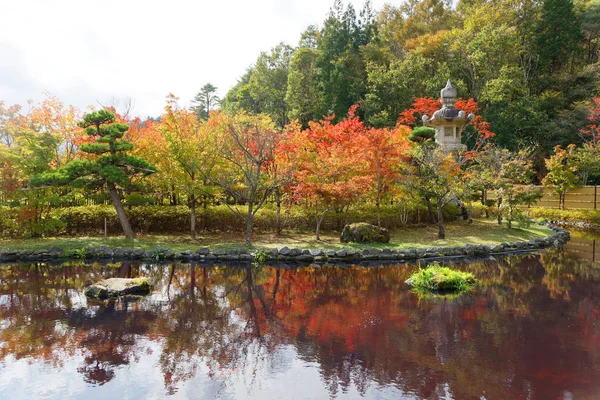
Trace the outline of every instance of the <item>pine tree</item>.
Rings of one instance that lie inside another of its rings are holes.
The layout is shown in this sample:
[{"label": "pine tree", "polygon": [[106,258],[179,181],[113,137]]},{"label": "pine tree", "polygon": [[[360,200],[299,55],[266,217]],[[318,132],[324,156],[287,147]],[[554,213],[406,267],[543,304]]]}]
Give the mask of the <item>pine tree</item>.
[{"label": "pine tree", "polygon": [[94,159],[77,159],[53,171],[34,176],[30,181],[30,186],[35,187],[47,185],[81,187],[90,189],[107,188],[126,237],[131,239],[135,237],[122,203],[119,188],[127,188],[131,183],[131,179],[135,176],[145,176],[156,172],[156,168],[143,159],[138,157],[128,155],[125,153],[133,148],[133,144],[121,139],[125,132],[129,129],[128,125],[115,122],[115,115],[106,109],[87,114],[78,125],[86,130],[87,135],[96,137],[96,142],[81,145],[80,150],[85,153],[98,156]]},{"label": "pine tree", "polygon": [[207,120],[210,112],[218,107],[220,103],[220,100],[216,92],[217,88],[209,82],[202,87],[200,91],[195,97],[192,101],[193,106],[191,108],[196,114],[199,120]]},{"label": "pine tree", "polygon": [[552,73],[559,71],[569,63],[569,62],[580,49],[583,38],[580,21],[574,11],[574,3],[570,0],[544,0],[542,8],[541,17],[538,25],[537,34],[538,53],[540,57],[540,62],[542,66],[547,72]]}]

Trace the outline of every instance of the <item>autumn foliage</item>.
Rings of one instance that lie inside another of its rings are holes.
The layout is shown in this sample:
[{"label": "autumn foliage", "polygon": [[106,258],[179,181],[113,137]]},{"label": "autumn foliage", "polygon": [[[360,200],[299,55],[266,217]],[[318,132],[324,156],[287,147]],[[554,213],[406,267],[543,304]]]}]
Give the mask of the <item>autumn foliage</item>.
[{"label": "autumn foliage", "polygon": [[326,213],[330,211],[341,212],[357,201],[368,198],[370,190],[378,204],[398,177],[399,165],[408,147],[407,137],[409,132],[408,128],[384,129],[367,128],[356,114],[357,105],[349,110],[348,117],[337,123],[333,123],[333,116],[326,118],[319,122],[311,122],[308,129],[298,132],[292,140],[298,155],[298,165],[295,184],[292,189],[294,201],[311,210],[314,214],[317,228],[316,235],[319,239],[319,228]]},{"label": "autumn foliage", "polygon": [[[410,108],[400,113],[397,123],[398,125],[416,126],[420,120],[425,115],[432,116],[435,111],[439,110],[442,106],[441,101],[428,97],[415,99]],[[468,114],[475,114],[474,120],[469,123],[477,133],[476,143],[481,144],[495,136],[495,135],[490,129],[490,123],[484,120],[482,116],[478,114],[478,104],[472,97],[466,100],[459,98],[455,104],[456,108],[463,111]]]}]

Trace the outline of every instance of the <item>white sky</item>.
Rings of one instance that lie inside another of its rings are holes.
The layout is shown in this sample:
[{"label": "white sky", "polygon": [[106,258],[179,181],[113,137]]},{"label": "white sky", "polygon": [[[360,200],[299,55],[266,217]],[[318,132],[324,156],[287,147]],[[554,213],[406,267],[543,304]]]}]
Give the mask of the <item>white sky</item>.
[{"label": "white sky", "polygon": [[[206,82],[210,82],[217,86],[221,97],[231,88],[262,51],[267,51],[282,41],[294,46],[307,26],[322,23],[334,0],[216,0],[212,1],[172,0],[0,0],[0,99],[7,104],[24,104],[28,99],[41,100],[45,91],[57,96],[64,102],[84,109],[87,105],[110,102],[114,98],[131,97],[134,105],[133,114],[143,117],[161,115],[165,97],[170,91],[180,97],[186,105]],[[400,4],[402,0],[372,0],[373,10],[380,10],[384,3]],[[365,0],[350,0],[359,12]]]}]

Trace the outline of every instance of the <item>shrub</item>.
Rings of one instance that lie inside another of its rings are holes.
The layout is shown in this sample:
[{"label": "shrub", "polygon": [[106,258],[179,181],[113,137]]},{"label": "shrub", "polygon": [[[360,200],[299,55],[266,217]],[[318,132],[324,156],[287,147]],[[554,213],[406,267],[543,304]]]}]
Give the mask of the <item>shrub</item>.
[{"label": "shrub", "polygon": [[432,291],[468,291],[474,288],[477,281],[472,273],[453,270],[447,267],[443,267],[438,263],[434,263],[424,269],[420,269],[407,280],[408,284],[419,290]]},{"label": "shrub", "polygon": [[147,197],[137,193],[133,193],[126,196],[125,195],[124,202],[127,206],[128,205],[134,206],[149,205],[155,204],[155,199],[151,197]]},{"label": "shrub", "polygon": [[568,222],[584,222],[592,224],[600,224],[600,210],[565,210],[542,208],[535,207],[526,209],[528,215],[533,218],[543,218],[547,220],[558,220]]},{"label": "shrub", "polygon": [[478,202],[474,202],[466,204],[465,206],[471,208],[471,214],[472,218],[485,218],[486,216],[486,210],[489,214],[490,212],[489,207],[482,204],[480,203],[482,202],[476,201]]},{"label": "shrub", "polygon": [[[103,233],[105,218],[108,234],[118,234],[122,232],[118,217],[112,205],[94,205],[54,208],[49,215],[50,220],[58,223],[45,224],[43,234],[91,235]],[[188,206],[140,205],[136,206],[130,205],[125,210],[135,231],[142,233],[189,233],[190,213]],[[196,227],[200,231],[244,232],[244,225],[242,220],[224,205],[196,209]],[[427,222],[428,218],[426,205],[416,202],[403,202],[381,207],[381,215],[382,227],[392,230],[408,225]],[[339,231],[347,224],[362,222],[377,224],[377,212],[373,205],[361,204],[352,208],[347,212],[331,213],[326,216],[322,226],[324,230]],[[314,215],[300,206],[282,207],[281,214],[282,229],[310,231],[315,227]],[[19,218],[22,208],[0,207],[0,235],[5,236],[16,236],[24,234],[30,227],[23,226]],[[255,217],[254,228],[256,232],[275,232],[276,211],[274,205],[270,204],[261,209]],[[460,207],[449,205],[444,208],[444,216],[447,221],[455,220],[460,214]],[[244,206],[239,206],[242,213]]]},{"label": "shrub", "polygon": [[0,234],[3,236],[17,236],[20,230],[17,221],[18,213],[18,209],[5,206],[0,206]]}]

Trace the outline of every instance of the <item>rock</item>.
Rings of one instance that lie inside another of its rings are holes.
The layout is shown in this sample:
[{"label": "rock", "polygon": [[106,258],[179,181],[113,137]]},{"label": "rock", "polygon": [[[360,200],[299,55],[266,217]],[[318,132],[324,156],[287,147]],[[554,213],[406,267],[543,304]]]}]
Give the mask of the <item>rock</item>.
[{"label": "rock", "polygon": [[240,261],[244,261],[251,262],[254,260],[254,256],[252,254],[248,253],[243,253],[238,256]]},{"label": "rock", "polygon": [[296,257],[302,254],[302,250],[297,248],[293,248],[289,250],[288,257]]},{"label": "rock", "polygon": [[381,250],[374,248],[367,248],[362,251],[360,258],[364,260],[378,260],[381,253]]},{"label": "rock", "polygon": [[396,255],[389,249],[384,249],[381,251],[380,258],[382,260],[392,260],[394,259]]},{"label": "rock", "polygon": [[175,259],[176,254],[173,252],[169,250],[168,250],[164,252],[164,259],[170,260]]},{"label": "rock", "polygon": [[341,242],[348,243],[348,242],[367,243],[375,242],[382,243],[388,243],[390,240],[390,235],[388,230],[384,228],[380,228],[374,225],[363,223],[348,224],[344,227],[340,237]]},{"label": "rock", "polygon": [[267,258],[271,260],[275,260],[278,258],[279,254],[279,250],[278,248],[274,248],[270,250],[269,251],[267,257]]},{"label": "rock", "polygon": [[132,252],[132,258],[137,259],[142,259],[144,256],[144,250],[140,249],[137,249]]},{"label": "rock", "polygon": [[297,248],[291,248],[291,249],[286,246],[279,250],[279,255],[285,259],[294,258],[302,254],[302,250],[301,250]]},{"label": "rock", "polygon": [[316,250],[311,250],[310,253],[313,257],[323,257],[324,255],[324,254],[323,250],[315,249]]},{"label": "rock", "polygon": [[338,257],[343,258],[348,256],[348,251],[344,249],[336,251],[335,256]]},{"label": "rock", "polygon": [[467,244],[463,247],[464,251],[464,254],[471,257],[476,255],[476,253],[475,246],[474,246],[471,244]]},{"label": "rock", "polygon": [[[143,258],[146,260],[154,260],[156,259],[156,255],[155,255],[153,250],[146,250],[145,252],[144,250]],[[116,258],[116,254],[115,252],[115,256]]]},{"label": "rock", "polygon": [[124,258],[125,253],[124,249],[120,248],[116,248],[113,254],[113,256],[114,258],[119,259]]},{"label": "rock", "polygon": [[503,244],[495,244],[490,246],[490,249],[492,253],[499,253],[503,251],[504,250],[504,246],[501,245]]},{"label": "rock", "polygon": [[103,299],[114,298],[126,295],[145,295],[150,293],[150,285],[147,278],[136,278],[132,279],[126,278],[110,278],[91,285],[85,291],[86,296],[99,299]]},{"label": "rock", "polygon": [[120,249],[122,252],[122,257],[128,258],[133,252],[133,249],[129,248],[124,248]]},{"label": "rock", "polygon": [[309,253],[307,254],[303,253],[295,258],[299,261],[307,262],[305,261],[313,261],[314,259],[314,257]]},{"label": "rock", "polygon": [[210,252],[209,248],[207,247],[201,247],[203,248],[199,248],[196,252],[197,255],[207,256]]}]

